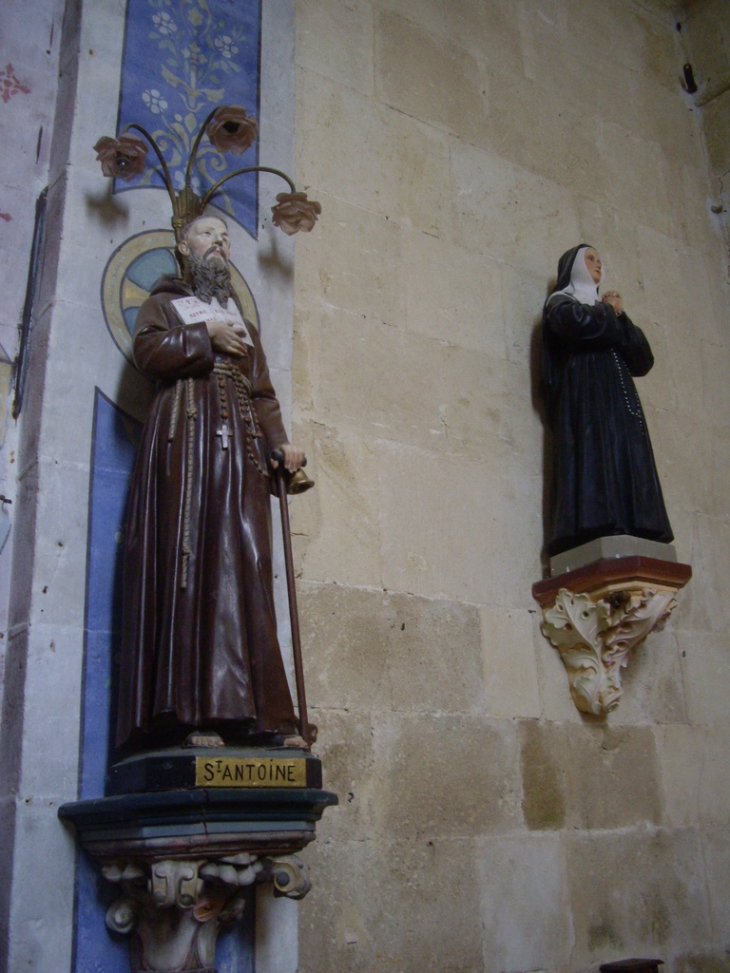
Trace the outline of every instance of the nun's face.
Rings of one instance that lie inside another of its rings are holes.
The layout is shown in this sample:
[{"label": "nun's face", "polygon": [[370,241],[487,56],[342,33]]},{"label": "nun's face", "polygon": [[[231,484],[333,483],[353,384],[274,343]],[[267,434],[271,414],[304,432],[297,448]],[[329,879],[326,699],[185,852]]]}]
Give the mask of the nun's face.
[{"label": "nun's face", "polygon": [[597,252],[592,248],[588,248],[584,255],[584,259],[586,267],[594,283],[599,284],[602,276],[602,262]]}]

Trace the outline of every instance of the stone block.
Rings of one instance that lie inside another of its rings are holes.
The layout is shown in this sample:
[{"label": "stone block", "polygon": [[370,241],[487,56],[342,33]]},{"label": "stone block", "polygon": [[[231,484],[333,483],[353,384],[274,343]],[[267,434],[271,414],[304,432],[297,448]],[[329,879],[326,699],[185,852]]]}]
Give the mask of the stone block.
[{"label": "stone block", "polygon": [[673,170],[684,165],[691,165],[695,170],[702,165],[702,142],[700,122],[697,112],[688,109],[687,99],[682,94],[679,79],[681,73],[679,61],[675,59],[672,65],[674,76],[669,87],[648,77],[642,77],[640,83],[637,78],[631,88],[633,115],[642,122],[641,134],[661,145],[667,156],[671,158]]},{"label": "stone block", "polygon": [[299,0],[296,12],[296,64],[301,67],[370,96],[373,92],[373,12],[370,4],[356,0],[352,3],[344,4],[335,0]]},{"label": "stone block", "polygon": [[715,312],[705,256],[697,251],[685,248],[680,240],[643,223],[638,226],[639,262],[638,272],[646,295],[646,307],[649,314],[672,334],[676,331],[684,334],[687,340],[696,341],[698,337],[712,340],[716,335]]},{"label": "stone block", "polygon": [[470,0],[442,0],[444,21],[443,32],[455,44],[479,58],[486,58],[489,68],[498,71],[507,71],[513,75],[522,71],[521,43],[517,10],[511,0],[493,0],[489,4],[475,3]]},{"label": "stone block", "polygon": [[667,725],[656,728],[657,746],[660,761],[664,799],[664,819],[667,824],[676,827],[695,826],[699,823],[705,826],[727,826],[730,822],[730,772],[727,755],[730,744],[730,729],[726,727],[702,727],[682,725]]},{"label": "stone block", "polygon": [[[305,405],[308,399],[318,404],[312,418],[340,429],[357,426],[359,433],[424,447],[480,457],[495,448],[510,458],[510,467],[519,462],[525,474],[538,470],[542,436],[540,422],[531,405],[531,382],[527,367],[511,365],[503,359],[367,320],[332,308],[321,308],[313,323],[314,312],[301,312],[298,319],[299,360],[295,377]],[[355,353],[359,364],[354,373],[342,368],[342,363]]]},{"label": "stone block", "polygon": [[598,722],[577,726],[523,720],[520,726],[523,784],[523,809],[527,825],[533,830],[555,830],[572,827],[588,830],[618,828],[660,822],[661,811],[660,778],[654,738],[649,727],[609,727]]},{"label": "stone block", "polygon": [[[383,582],[387,589],[484,605],[524,608],[532,582],[540,575],[539,552],[534,540],[540,531],[540,485],[538,472],[531,478],[512,462],[512,449],[496,436],[484,450],[485,461],[453,458],[380,440],[376,445],[380,475]],[[497,562],[493,552],[511,550],[511,559]],[[459,502],[444,503],[444,497],[457,497]]]},{"label": "stone block", "polygon": [[650,956],[701,947],[711,939],[710,922],[706,907],[705,876],[699,837],[693,830],[575,836],[566,838],[570,891],[575,933],[575,948],[572,954],[572,965],[582,967],[633,956]]},{"label": "stone block", "polygon": [[[534,43],[540,54],[525,59],[526,70],[513,72],[498,60],[489,61],[490,103],[484,138],[479,144],[489,151],[563,187],[571,193],[600,198],[604,205],[615,205],[615,185],[608,178],[603,162],[604,144],[603,125],[607,122],[624,126],[636,136],[646,138],[646,126],[632,108],[632,83],[629,74],[615,70],[615,65],[599,57],[593,59],[589,67],[575,57],[574,48],[541,35]],[[613,90],[612,99],[598,102],[594,96],[596,90]],[[591,76],[591,85],[585,85],[586,76]],[[685,111],[680,101],[677,108]]]},{"label": "stone block", "polygon": [[613,727],[598,724],[572,729],[569,736],[573,794],[570,804],[579,808],[581,827],[588,829],[618,828],[633,825],[659,824],[661,819],[661,800],[659,768],[654,737],[650,727]]},{"label": "stone block", "polygon": [[445,29],[445,0],[378,0],[377,7],[394,15],[399,15],[419,27],[434,34],[442,34]]},{"label": "stone block", "polygon": [[[648,407],[658,411],[655,435],[662,434],[669,439],[678,412],[681,416],[705,419],[702,400],[696,391],[702,387],[702,346],[697,342],[690,342],[685,332],[674,325],[663,320],[661,314],[649,312],[651,316],[647,319],[650,323],[646,332],[654,353],[655,365],[651,372],[639,383],[642,391],[646,388],[646,394],[641,397]],[[665,449],[676,448],[677,444],[668,444]],[[640,318],[636,323],[643,324]]]},{"label": "stone block", "polygon": [[[315,703],[309,710],[310,719],[318,726],[318,739],[314,748],[323,765],[323,787],[339,795],[340,804],[329,809],[326,816],[318,826],[318,839],[324,841],[368,840],[373,834],[381,786],[373,753],[373,719],[371,715],[356,708],[337,709],[331,706],[319,706]],[[312,682],[310,675],[313,667],[309,658],[305,674],[308,691]]]},{"label": "stone block", "polygon": [[581,723],[582,717],[571,698],[565,667],[559,653],[542,634],[540,627],[542,620],[542,613],[538,610],[535,615],[534,639],[541,707],[541,716],[543,720],[555,723]]},{"label": "stone block", "polygon": [[483,952],[476,857],[472,840],[443,840],[436,837],[429,840],[318,842],[307,850],[307,859],[318,881],[300,906],[300,973],[379,973],[383,970],[397,970],[403,973],[439,973],[444,970],[470,971],[483,969]]},{"label": "stone block", "polygon": [[702,341],[702,379],[703,401],[708,422],[714,427],[730,427],[730,392],[726,378],[730,368],[730,348],[725,344],[717,344],[707,341]]},{"label": "stone block", "polygon": [[[657,467],[669,518],[672,524],[678,521],[681,514],[696,510],[706,510],[710,504],[711,482],[709,477],[697,477],[697,471],[711,455],[712,432],[708,424],[699,416],[676,412],[657,411],[645,404],[644,410],[647,425],[653,444]],[[691,357],[687,359],[688,371],[692,369]],[[682,560],[682,552],[678,549],[678,554]]]},{"label": "stone block", "polygon": [[[320,192],[318,196],[326,215],[317,226],[317,234],[308,235],[297,249],[296,279],[297,303],[302,308],[334,307],[355,315],[360,319],[384,322],[392,326],[400,325],[406,317],[406,299],[403,279],[405,259],[402,227],[396,222]],[[359,255],[355,261],[352,256],[355,251]]]},{"label": "stone block", "polygon": [[708,949],[679,955],[674,959],[673,966],[676,973],[723,973],[727,968],[727,948],[719,947],[713,951]]},{"label": "stone block", "polygon": [[[634,73],[619,69],[614,58],[608,55],[605,44],[598,48],[587,44],[579,44],[570,32],[570,28],[581,30],[588,28],[590,21],[584,9],[578,17],[571,17],[567,4],[553,3],[553,9],[545,16],[534,4],[531,16],[521,21],[523,33],[523,51],[529,64],[524,73],[536,82],[536,92],[547,93],[546,108],[555,120],[559,118],[567,105],[610,122],[622,124],[634,131],[639,131],[639,120],[633,116],[631,94]],[[596,91],[611,91],[611,98],[596,99]],[[590,76],[591,84],[585,83]]]},{"label": "stone block", "polygon": [[650,16],[634,6],[627,4],[612,9],[610,19],[606,15],[607,11],[599,7],[588,7],[577,0],[568,0],[565,11],[567,28],[570,38],[570,45],[575,48],[575,56],[583,61],[596,52],[614,65],[617,72],[619,64],[626,73],[633,72],[671,88],[676,82],[677,53],[673,33],[673,22],[669,14],[663,19],[656,15]]},{"label": "stone block", "polygon": [[294,439],[306,449],[309,460],[308,470],[316,483],[316,488],[298,497],[290,508],[296,564],[302,578],[315,581],[336,581],[340,584],[381,587],[382,568],[381,561],[380,512],[377,458],[370,442],[358,435],[340,435],[337,429],[316,423],[304,422],[295,426]]},{"label": "stone block", "polygon": [[485,353],[498,358],[506,357],[503,317],[503,301],[499,266],[489,258],[426,233],[412,231],[405,236],[403,248],[403,273],[406,298],[406,315],[404,325],[407,329],[431,338],[472,351]]},{"label": "stone block", "polygon": [[[702,633],[720,633],[725,629],[730,613],[726,599],[716,579],[727,577],[726,571],[730,571],[730,552],[727,545],[730,541],[730,528],[725,517],[716,518],[700,513],[692,514],[689,532],[685,530],[687,525],[680,523],[680,529],[686,531],[685,540],[678,550],[686,553],[693,568],[693,577],[683,594],[682,626],[684,641],[679,647],[688,655],[696,634],[701,646]],[[690,715],[692,722],[706,722],[706,718],[696,719]],[[695,658],[691,662],[692,666],[700,661]]]},{"label": "stone block", "polygon": [[[369,438],[380,436],[402,443],[432,444],[435,430],[437,436],[443,435],[437,387],[446,351],[440,343],[387,325],[364,320],[361,316],[330,308],[321,308],[319,328],[308,330],[311,393],[316,406],[312,419],[341,428],[351,426]],[[343,362],[357,360],[357,368],[351,371],[343,367]]]},{"label": "stone block", "polygon": [[401,16],[390,12],[381,12],[376,19],[376,91],[379,98],[392,107],[429,125],[443,129],[476,144],[482,141],[488,107],[488,78],[485,63],[443,37],[434,35]]},{"label": "stone block", "polygon": [[574,812],[568,806],[571,770],[568,738],[569,728],[562,724],[540,723],[533,720],[525,720],[520,723],[521,766],[522,770],[522,808],[526,825],[530,830],[545,831],[556,831],[564,829],[569,811]]},{"label": "stone block", "polygon": [[[541,408],[541,400],[538,386],[541,346],[542,308],[547,297],[550,285],[554,280],[554,273],[551,281],[546,261],[544,273],[531,272],[521,265],[502,264],[501,269],[501,285],[503,300],[507,357],[511,362],[530,368],[531,390],[534,407]],[[559,255],[554,258],[556,265]]]},{"label": "stone block", "polygon": [[670,233],[672,229],[671,207],[668,190],[668,161],[660,145],[642,135],[637,134],[625,125],[603,120],[602,125],[601,150],[602,187],[604,199],[631,213],[634,219],[661,232]]},{"label": "stone block", "polygon": [[524,267],[535,274],[552,274],[558,256],[578,240],[578,223],[574,196],[569,190],[520,166],[514,165],[493,151],[488,152],[460,141],[453,144],[451,152],[451,168],[454,216],[453,241],[462,246],[489,254],[494,258]]},{"label": "stone block", "polygon": [[707,889],[712,927],[715,938],[721,942],[727,940],[727,931],[730,927],[730,898],[727,893],[730,882],[730,828],[718,828],[704,829],[701,835],[701,844],[707,879]]},{"label": "stone block", "polygon": [[405,221],[428,232],[441,236],[451,217],[448,148],[446,136],[419,122],[385,106],[378,105],[356,92],[306,71],[301,71],[298,86],[298,129],[302,134],[298,147],[297,167],[302,181],[313,188],[321,187],[330,194],[387,217]]},{"label": "stone block", "polygon": [[[709,207],[714,201],[709,195],[707,184],[705,180],[697,178],[698,162],[691,164],[684,164],[672,170],[670,184],[676,202],[674,212],[675,230],[684,245],[701,252],[712,259],[717,258],[717,241],[719,229],[719,219],[711,213]],[[701,140],[701,134],[698,130],[694,141]],[[720,188],[716,186],[711,192],[718,193]]]},{"label": "stone block", "polygon": [[344,708],[353,712],[396,713],[482,713],[484,705],[478,612],[475,607],[452,602],[335,585],[301,585],[301,609],[305,656],[308,660],[308,694],[314,706]]},{"label": "stone block", "polygon": [[482,922],[489,961],[487,969],[506,971],[562,969],[573,945],[565,854],[560,838],[552,835],[532,835],[528,837],[502,836],[477,839],[481,892]]},{"label": "stone block", "polygon": [[388,836],[403,838],[467,837],[515,829],[521,818],[517,735],[514,725],[505,721],[492,723],[466,716],[443,716],[429,714],[399,717],[375,728],[374,748],[384,786],[381,793],[379,832]]},{"label": "stone block", "polygon": [[728,511],[728,498],[725,484],[730,481],[730,429],[714,428],[711,440],[710,497],[709,514],[715,518],[726,518]]},{"label": "stone block", "polygon": [[687,722],[687,712],[679,644],[674,626],[681,621],[683,594],[679,594],[678,620],[670,619],[664,631],[654,632],[634,649],[628,667],[622,671],[622,684],[625,690],[620,705],[611,718],[611,724],[682,723]]},{"label": "stone block", "polygon": [[495,718],[538,717],[540,713],[540,702],[535,654],[536,648],[534,635],[535,621],[535,612],[527,609],[509,610],[482,607],[480,612],[485,695],[485,715]]},{"label": "stone block", "polygon": [[[316,406],[315,418],[339,426],[355,424],[370,435],[385,435],[401,441],[423,440],[428,437],[428,427],[439,427],[438,398],[434,395],[433,380],[437,376],[445,353],[438,343],[384,324],[363,320],[362,316],[343,312],[332,308],[322,309],[319,318],[319,327],[309,332],[312,393]],[[342,367],[343,362],[354,356],[358,367],[352,372]]]},{"label": "stone block", "polygon": [[[730,649],[726,632],[707,632],[690,630],[678,632],[686,694],[689,721],[694,724],[705,724],[725,726],[730,725],[730,700],[726,691],[730,674]],[[694,578],[693,584],[700,584],[701,580]]]}]

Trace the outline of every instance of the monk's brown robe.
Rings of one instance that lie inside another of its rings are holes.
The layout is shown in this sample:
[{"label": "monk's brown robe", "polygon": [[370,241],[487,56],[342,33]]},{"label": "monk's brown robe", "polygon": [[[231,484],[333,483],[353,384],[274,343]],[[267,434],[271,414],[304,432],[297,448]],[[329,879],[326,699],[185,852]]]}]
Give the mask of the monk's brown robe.
[{"label": "monk's brown robe", "polygon": [[134,359],[143,374],[157,381],[157,391],[144,430],[132,484],[126,531],[117,744],[122,754],[180,742],[194,727],[216,729],[227,742],[239,742],[249,733],[295,731],[295,717],[277,637],[273,593],[270,498],[266,456],[287,439],[258,334],[249,328],[254,345],[241,360],[214,351],[205,324],[182,325],[170,301],[192,292],[181,280],[163,277],[139,311],[134,338]]}]

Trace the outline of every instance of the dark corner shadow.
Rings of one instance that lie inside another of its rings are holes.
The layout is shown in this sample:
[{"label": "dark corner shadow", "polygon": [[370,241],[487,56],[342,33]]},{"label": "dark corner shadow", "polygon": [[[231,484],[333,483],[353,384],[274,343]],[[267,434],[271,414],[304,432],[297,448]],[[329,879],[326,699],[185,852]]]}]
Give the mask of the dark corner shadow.
[{"label": "dark corner shadow", "polygon": [[123,203],[120,198],[112,193],[113,180],[105,180],[105,185],[103,190],[96,194],[90,193],[85,193],[85,200],[87,215],[94,216],[101,221],[104,226],[110,228],[128,224],[129,220],[129,206]]},{"label": "dark corner shadow", "polygon": [[[529,358],[531,382],[531,399],[533,408],[540,417],[543,427],[542,484],[542,508],[543,540],[540,553],[543,577],[549,577],[549,560],[547,549],[550,521],[553,446],[552,435],[546,416],[541,388],[542,328],[542,311],[534,320],[531,334]],[[555,280],[551,279],[546,290],[545,300],[555,285]]]}]

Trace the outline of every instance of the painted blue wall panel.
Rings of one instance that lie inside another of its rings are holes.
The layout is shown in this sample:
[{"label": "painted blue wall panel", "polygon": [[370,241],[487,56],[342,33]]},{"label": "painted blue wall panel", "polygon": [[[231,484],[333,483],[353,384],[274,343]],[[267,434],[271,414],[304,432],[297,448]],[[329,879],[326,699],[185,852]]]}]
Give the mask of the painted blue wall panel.
[{"label": "painted blue wall panel", "polygon": [[[183,188],[186,165],[194,137],[210,110],[221,104],[241,104],[251,116],[259,117],[259,96],[261,13],[258,0],[128,0],[118,130],[133,121],[148,130],[155,138],[169,166],[176,192]],[[226,173],[258,163],[258,141],[241,156],[217,153],[205,136],[200,144],[193,173],[193,188],[200,195]],[[257,237],[257,174],[242,175],[230,181],[213,201],[241,224],[252,236]],[[115,192],[143,186],[165,187],[158,161],[150,149],[147,172],[130,183],[115,181]]]},{"label": "painted blue wall panel", "polygon": [[[82,717],[79,799],[88,799],[103,796],[106,771],[112,758],[115,685],[113,658],[118,648],[121,613],[122,538],[130,477],[134,466],[141,425],[118,408],[97,389],[91,463],[83,708]],[[118,890],[100,877],[98,870],[80,853],[77,865],[75,943],[73,973],[129,973],[128,938],[110,933],[105,926],[105,912],[118,894]],[[253,973],[254,895],[252,889],[242,921],[232,929],[224,931],[219,938],[217,965],[218,973]]]}]

